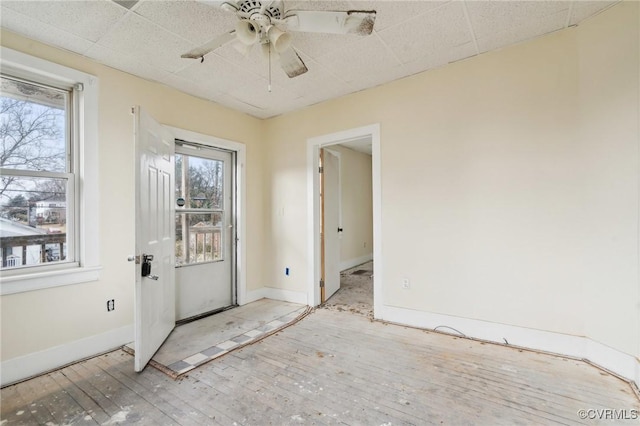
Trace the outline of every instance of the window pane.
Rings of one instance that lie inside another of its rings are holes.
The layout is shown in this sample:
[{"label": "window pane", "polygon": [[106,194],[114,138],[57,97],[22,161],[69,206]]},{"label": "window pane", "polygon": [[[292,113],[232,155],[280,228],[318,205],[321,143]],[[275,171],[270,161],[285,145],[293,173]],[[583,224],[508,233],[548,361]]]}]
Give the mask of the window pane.
[{"label": "window pane", "polygon": [[224,161],[209,159],[187,155],[176,154],[176,198],[184,198],[186,203],[184,207],[188,208],[223,209],[223,187],[224,165]]},{"label": "window pane", "polygon": [[68,103],[69,93],[58,89],[45,87],[9,78],[2,76],[0,80],[0,142],[2,143],[0,155],[0,167],[11,169],[32,170],[54,172],[67,172],[67,162],[66,107]]},{"label": "window pane", "polygon": [[67,179],[15,177],[11,176],[3,193],[2,203],[0,207],[0,240],[2,251],[2,268],[10,268],[56,262],[69,261],[67,254]]},{"label": "window pane", "polygon": [[183,213],[176,214],[176,265],[180,266],[197,263],[223,260],[222,244],[223,215],[221,212],[201,214]]}]

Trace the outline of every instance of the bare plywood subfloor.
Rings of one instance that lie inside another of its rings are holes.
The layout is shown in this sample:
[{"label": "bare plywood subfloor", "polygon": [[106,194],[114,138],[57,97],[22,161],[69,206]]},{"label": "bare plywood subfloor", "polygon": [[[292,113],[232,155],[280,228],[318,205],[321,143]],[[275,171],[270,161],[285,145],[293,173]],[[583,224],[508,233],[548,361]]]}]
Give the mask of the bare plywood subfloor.
[{"label": "bare plywood subfloor", "polygon": [[[141,373],[133,373],[133,357],[120,350],[78,363],[52,373],[1,390],[1,418],[8,424],[111,424],[119,422],[145,424],[245,424],[250,425],[325,424],[367,425],[434,424],[514,425],[549,424],[612,424],[610,420],[582,420],[577,413],[582,409],[640,410],[640,403],[628,383],[583,362],[372,321],[363,316],[331,310],[317,310],[299,322],[267,338],[214,360],[175,380],[153,368],[147,368]],[[621,420],[612,423],[637,425],[637,420]]]}]

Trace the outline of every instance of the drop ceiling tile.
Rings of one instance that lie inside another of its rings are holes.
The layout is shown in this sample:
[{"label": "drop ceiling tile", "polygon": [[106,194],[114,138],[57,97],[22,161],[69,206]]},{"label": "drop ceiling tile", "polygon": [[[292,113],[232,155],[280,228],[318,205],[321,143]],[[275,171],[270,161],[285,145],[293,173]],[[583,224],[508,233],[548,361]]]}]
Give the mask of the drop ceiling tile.
[{"label": "drop ceiling tile", "polygon": [[440,7],[449,1],[416,1],[394,0],[383,1],[367,0],[351,0],[351,9],[362,10],[373,10],[377,11],[374,30],[379,31],[392,26],[400,24],[409,19],[411,19],[428,11]]},{"label": "drop ceiling tile", "polygon": [[179,58],[181,54],[193,48],[193,44],[164,29],[142,17],[131,12],[115,25],[111,31],[97,42],[101,45],[122,52],[128,53],[142,61],[169,72],[174,72],[185,66],[185,59]]},{"label": "drop ceiling tile", "polygon": [[8,8],[39,21],[49,24],[61,30],[77,36],[92,42],[98,41],[110,28],[114,24],[127,13],[126,9],[109,0],[93,0],[91,1],[2,1],[3,8]]},{"label": "drop ceiling tile", "polygon": [[485,38],[497,33],[502,33],[519,27],[525,25],[531,26],[534,22],[540,22],[546,17],[553,16],[557,16],[564,12],[565,21],[569,10],[571,1],[468,1],[466,4],[470,19],[475,35],[478,39]]},{"label": "drop ceiling tile", "polygon": [[205,57],[203,64],[196,60],[183,59],[183,61],[189,61],[189,65],[185,68],[176,73],[177,76],[194,82],[210,90],[216,90],[222,93],[227,93],[233,90],[237,87],[255,81],[259,76],[249,70],[241,68],[227,61],[221,57],[215,54],[210,54]]},{"label": "drop ceiling tile", "polygon": [[308,72],[294,78],[289,78],[284,74],[278,74],[274,80],[275,83],[281,86],[303,98],[308,97],[317,101],[341,96],[352,91],[351,87],[346,83],[332,74],[325,66],[310,59],[301,54],[302,59],[306,64],[308,68]]},{"label": "drop ceiling tile", "polygon": [[570,18],[569,25],[575,25],[587,18],[597,14],[606,9],[619,2],[620,1],[575,1],[571,16]]},{"label": "drop ceiling tile", "polygon": [[374,34],[364,37],[359,41],[348,45],[316,59],[316,61],[326,67],[331,73],[345,82],[350,84],[359,80],[373,71],[382,72],[390,69],[400,64],[395,56],[387,49],[382,41]]},{"label": "drop ceiling tile", "polygon": [[492,33],[485,37],[479,37],[477,41],[479,52],[485,52],[507,46],[511,45],[562,29],[563,29],[566,23],[567,15],[567,11],[562,11],[554,15],[548,16],[543,20],[532,20],[522,22],[520,26],[516,27],[512,27],[504,31]]},{"label": "drop ceiling tile", "polygon": [[226,94],[243,103],[265,110],[285,107],[293,102],[298,96],[277,85],[272,83],[271,92],[268,91],[268,81],[264,79],[260,78],[238,86]]},{"label": "drop ceiling tile", "polygon": [[123,52],[104,46],[95,43],[84,55],[98,62],[128,73],[134,75],[150,80],[159,82],[163,82],[170,74],[152,65],[147,63],[141,58],[126,52]]},{"label": "drop ceiling tile", "polygon": [[235,110],[240,111],[255,117],[263,119],[268,118],[272,115],[272,111],[256,106],[247,104],[243,102],[238,100],[231,96],[226,94],[223,94],[217,98],[216,103]]},{"label": "drop ceiling tile", "polygon": [[473,39],[464,14],[463,4],[459,2],[452,2],[428,12],[399,25],[377,32],[387,45],[403,63],[408,63],[424,56],[431,52],[452,48],[469,42]]},{"label": "drop ceiling tile", "polygon": [[298,1],[285,1],[285,12],[292,10],[324,10],[339,11],[343,10],[347,11],[353,9],[350,2],[345,0],[300,0]]},{"label": "drop ceiling tile", "polygon": [[235,14],[223,11],[219,6],[218,2],[211,4],[183,0],[165,1],[144,0],[140,3],[135,12],[162,27],[197,45],[203,44],[223,33],[232,30],[237,20]]},{"label": "drop ceiling tile", "polygon": [[221,92],[215,87],[210,87],[194,81],[183,78],[175,74],[168,74],[161,82],[167,85],[187,94],[207,100],[215,102],[218,97],[221,96]]},{"label": "drop ceiling tile", "polygon": [[335,50],[347,45],[360,41],[362,37],[357,35],[349,34],[340,35],[336,34],[310,33],[292,32],[292,45],[297,51],[302,52],[310,57],[315,58],[329,54]]},{"label": "drop ceiling tile", "polygon": [[58,46],[70,51],[82,54],[88,50],[94,44],[82,38],[59,29],[50,25],[36,20],[10,9],[4,7],[3,1],[0,11],[0,24],[3,28],[35,40],[38,40],[49,45]]}]

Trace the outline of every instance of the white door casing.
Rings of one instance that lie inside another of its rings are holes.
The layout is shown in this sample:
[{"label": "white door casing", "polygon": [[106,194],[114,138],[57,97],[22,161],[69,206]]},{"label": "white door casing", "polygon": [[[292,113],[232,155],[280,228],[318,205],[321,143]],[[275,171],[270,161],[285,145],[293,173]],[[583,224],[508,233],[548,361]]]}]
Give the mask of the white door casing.
[{"label": "white door casing", "polygon": [[[173,195],[175,174],[174,141],[172,134],[139,107],[134,107],[132,111],[134,115],[135,166],[136,244],[136,255],[141,257],[136,267],[135,294],[135,352],[134,369],[141,372],[175,326],[175,268],[174,245],[175,222],[174,199]],[[153,255],[150,277],[141,277],[143,255]]]},{"label": "white door casing", "polygon": [[374,268],[373,284],[374,302],[374,318],[381,318],[382,307],[384,306],[382,287],[382,279],[384,275],[381,243],[382,239],[381,200],[382,196],[381,177],[381,133],[379,123],[313,137],[307,140],[307,233],[308,237],[307,248],[308,255],[307,288],[307,297],[309,306],[317,306],[320,302],[321,293],[318,284],[321,274],[320,208],[318,162],[321,148],[363,138],[370,138],[372,146],[373,225],[374,223],[373,236]]},{"label": "white door casing", "polygon": [[339,179],[340,167],[340,162],[338,156],[331,151],[324,148],[323,165],[323,169],[324,205],[324,251],[325,283],[325,300],[329,299],[340,287],[340,241],[339,237],[340,219],[340,183]]}]

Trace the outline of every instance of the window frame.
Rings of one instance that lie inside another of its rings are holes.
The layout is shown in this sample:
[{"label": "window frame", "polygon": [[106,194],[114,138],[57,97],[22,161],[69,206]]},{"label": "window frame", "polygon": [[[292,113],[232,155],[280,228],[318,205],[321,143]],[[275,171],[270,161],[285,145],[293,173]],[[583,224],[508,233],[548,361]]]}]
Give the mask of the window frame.
[{"label": "window frame", "polygon": [[74,182],[72,190],[74,208],[72,214],[74,225],[75,258],[73,262],[3,270],[0,276],[0,295],[12,294],[98,280],[100,276],[99,250],[98,135],[98,99],[99,81],[95,76],[4,47],[0,47],[0,68],[4,74],[40,84],[73,89],[72,119],[70,129]]}]

